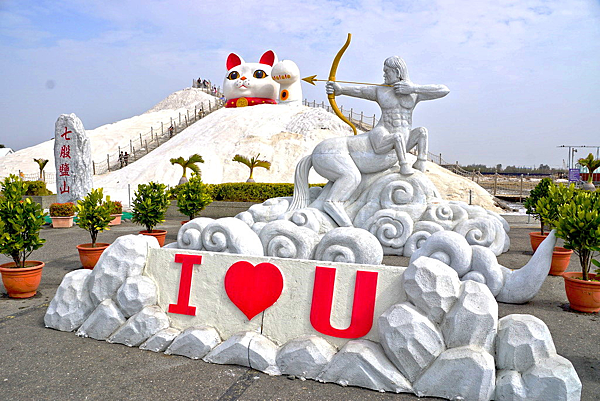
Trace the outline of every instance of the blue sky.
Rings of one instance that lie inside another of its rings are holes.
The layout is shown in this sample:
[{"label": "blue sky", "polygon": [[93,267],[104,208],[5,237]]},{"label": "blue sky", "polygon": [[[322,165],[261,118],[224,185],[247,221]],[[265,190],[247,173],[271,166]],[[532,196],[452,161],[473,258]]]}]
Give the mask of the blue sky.
[{"label": "blue sky", "polygon": [[[332,59],[351,31],[353,39],[338,68],[338,79],[382,83],[382,63],[386,57],[397,54],[406,60],[412,81],[422,84],[446,84],[451,93],[443,99],[421,103],[415,108],[413,126],[426,126],[430,133],[430,150],[451,162],[532,166],[542,163],[560,167],[568,153],[558,145],[600,145],[600,2],[596,0],[460,0],[406,1],[360,0],[350,1],[300,0],[251,2],[102,0],[0,1],[0,89],[0,118],[4,122],[0,142],[17,150],[52,138],[55,121],[61,113],[76,113],[88,130],[142,113],[173,92],[190,86],[192,79],[200,76],[221,84],[225,73],[225,59],[233,51],[248,61],[256,61],[266,49],[274,50],[280,58],[296,61],[303,76],[327,77]],[[376,104],[363,100],[339,97],[336,103],[371,115],[380,113]],[[303,86],[305,99],[325,101],[324,86]]]}]

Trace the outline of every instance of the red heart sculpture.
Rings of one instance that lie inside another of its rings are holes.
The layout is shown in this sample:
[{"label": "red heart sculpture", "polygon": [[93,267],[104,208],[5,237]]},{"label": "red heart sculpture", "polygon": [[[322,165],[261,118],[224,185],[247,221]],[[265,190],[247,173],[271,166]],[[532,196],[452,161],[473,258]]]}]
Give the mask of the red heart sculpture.
[{"label": "red heart sculpture", "polygon": [[246,261],[239,261],[230,266],[226,274],[224,282],[226,292],[231,301],[246,315],[249,320],[265,310],[275,303],[281,294],[283,287],[283,277],[279,269],[274,265],[270,263],[260,263],[255,266],[251,263]]}]

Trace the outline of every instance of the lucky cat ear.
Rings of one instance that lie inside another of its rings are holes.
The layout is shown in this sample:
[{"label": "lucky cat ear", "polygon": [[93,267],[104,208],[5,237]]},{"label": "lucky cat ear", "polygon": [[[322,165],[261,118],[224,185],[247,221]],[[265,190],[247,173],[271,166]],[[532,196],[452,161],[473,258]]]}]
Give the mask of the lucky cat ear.
[{"label": "lucky cat ear", "polygon": [[226,67],[228,71],[233,68],[245,62],[244,61],[244,60],[236,54],[235,53],[231,53],[228,57],[226,63]]},{"label": "lucky cat ear", "polygon": [[271,66],[273,66],[277,61],[277,57],[275,53],[271,50],[269,50],[263,54],[260,59],[259,63],[261,64],[265,64]]}]

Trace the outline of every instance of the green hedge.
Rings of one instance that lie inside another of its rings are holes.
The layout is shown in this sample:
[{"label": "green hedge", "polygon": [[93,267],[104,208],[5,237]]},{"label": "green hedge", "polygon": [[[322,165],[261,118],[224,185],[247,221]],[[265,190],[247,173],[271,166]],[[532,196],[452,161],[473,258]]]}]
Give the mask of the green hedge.
[{"label": "green hedge", "polygon": [[[294,185],[290,183],[224,183],[222,184],[208,184],[208,189],[212,198],[217,201],[238,201],[261,202],[271,198],[293,196]],[[311,186],[323,186],[326,184],[311,184]]]},{"label": "green hedge", "polygon": [[49,190],[47,189],[45,181],[41,181],[37,180],[39,181],[26,181],[27,188],[26,191],[25,195],[36,196],[41,196],[52,195],[53,193]]}]

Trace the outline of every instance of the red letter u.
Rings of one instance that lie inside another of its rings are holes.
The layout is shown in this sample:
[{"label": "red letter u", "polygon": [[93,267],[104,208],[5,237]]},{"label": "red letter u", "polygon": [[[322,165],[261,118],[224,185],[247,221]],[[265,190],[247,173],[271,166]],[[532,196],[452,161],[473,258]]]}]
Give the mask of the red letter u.
[{"label": "red letter u", "polygon": [[340,338],[357,338],[366,335],[371,329],[373,322],[378,272],[357,271],[356,276],[351,321],[350,326],[346,329],[337,329],[332,327],[330,321],[332,306],[335,281],[336,269],[332,268],[316,266],[310,318],[311,323],[314,329],[323,334]]}]

